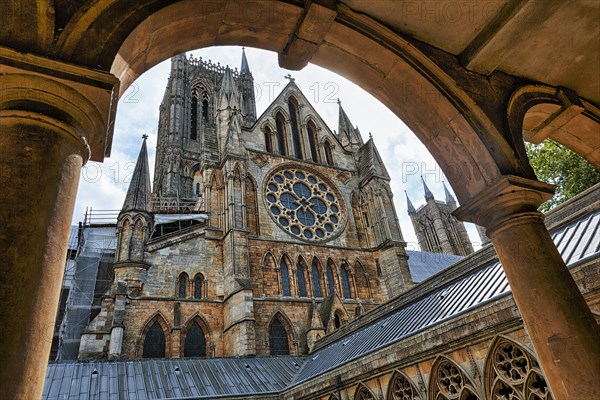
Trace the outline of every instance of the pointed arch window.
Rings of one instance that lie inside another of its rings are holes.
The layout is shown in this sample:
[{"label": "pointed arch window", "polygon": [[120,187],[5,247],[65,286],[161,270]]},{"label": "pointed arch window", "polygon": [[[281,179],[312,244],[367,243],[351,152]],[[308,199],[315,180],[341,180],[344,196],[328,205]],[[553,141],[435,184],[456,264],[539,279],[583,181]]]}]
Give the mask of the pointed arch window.
[{"label": "pointed arch window", "polygon": [[198,274],[194,279],[194,298],[196,299],[200,299],[203,297],[204,287],[204,278],[202,274]]},{"label": "pointed arch window", "polygon": [[323,297],[321,288],[319,271],[316,260],[313,259],[312,266],[312,273],[313,293],[314,297],[321,298]]},{"label": "pointed arch window", "polygon": [[291,290],[290,285],[289,272],[287,263],[283,257],[280,264],[281,276],[281,277],[283,293],[284,296],[291,296]]},{"label": "pointed arch window", "polygon": [[361,385],[359,390],[357,391],[355,395],[354,400],[375,400],[376,398],[370,390],[366,387],[362,385]]},{"label": "pointed arch window", "polygon": [[270,128],[269,127],[265,127],[264,132],[265,148],[267,152],[271,153],[273,152],[272,139],[272,132]]},{"label": "pointed arch window", "polygon": [[371,290],[369,282],[369,278],[364,268],[361,263],[357,260],[354,266],[354,271],[355,287],[357,292],[355,294],[355,298],[367,299],[371,297]]},{"label": "pointed arch window", "polygon": [[209,118],[210,114],[209,109],[209,99],[208,94],[206,91],[203,93],[202,106],[202,118],[204,122],[205,123],[209,122]]},{"label": "pointed arch window", "polygon": [[288,101],[288,105],[290,114],[290,119],[292,138],[292,142],[294,149],[294,154],[295,158],[299,159],[303,159],[301,143],[300,132],[300,128],[298,122],[299,120],[298,105],[296,101],[292,96]]},{"label": "pointed arch window", "polygon": [[334,325],[336,329],[340,328],[342,324],[342,319],[339,313],[336,312],[334,315]]},{"label": "pointed arch window", "polygon": [[185,298],[187,297],[187,293],[188,279],[186,274],[182,273],[179,277],[178,282],[178,289],[177,294],[178,292],[178,298]]},{"label": "pointed arch window", "polygon": [[203,331],[199,324],[194,320],[186,335],[184,346],[184,357],[206,357],[206,339]]},{"label": "pointed arch window", "polygon": [[287,155],[286,143],[285,134],[285,121],[283,116],[280,112],[276,116],[276,135],[277,139],[278,151],[280,155]]},{"label": "pointed arch window", "polygon": [[499,399],[506,398],[514,399],[549,400],[553,398],[543,374],[535,358],[527,350],[516,343],[501,337],[493,346],[487,359],[486,372],[486,393],[489,398]]},{"label": "pointed arch window", "polygon": [[344,298],[349,299],[352,297],[351,292],[349,276],[347,269],[347,266],[344,264],[340,270],[341,274],[342,286]]},{"label": "pointed arch window", "polygon": [[147,332],[144,341],[142,358],[165,358],[165,336],[163,330],[158,321],[155,321]]},{"label": "pointed arch window", "polygon": [[412,383],[404,376],[398,372],[396,372],[389,388],[389,393],[387,398],[393,400],[421,400],[421,398],[418,391]]},{"label": "pointed arch window", "polygon": [[198,102],[197,93],[198,92],[194,91],[191,101],[191,118],[190,125],[191,123],[190,139],[195,140],[197,140],[198,120]]},{"label": "pointed arch window", "polygon": [[330,145],[329,141],[325,141],[324,145],[325,157],[327,166],[328,165],[333,166],[333,157],[331,143]]},{"label": "pointed arch window", "polygon": [[289,355],[289,343],[287,333],[284,326],[278,318],[275,318],[269,329],[269,345],[270,355]]},{"label": "pointed arch window", "polygon": [[307,130],[310,150],[311,154],[311,158],[313,162],[319,162],[318,152],[317,147],[318,140],[317,135],[317,130],[313,122],[311,121],[310,121],[307,126]]},{"label": "pointed arch window", "polygon": [[327,279],[327,283],[329,294],[334,293],[335,291],[335,286],[334,273],[331,265],[331,261],[329,261],[326,270]]},{"label": "pointed arch window", "polygon": [[470,380],[456,364],[448,359],[441,358],[434,366],[430,383],[430,391],[436,400],[452,400],[456,399],[463,400],[478,400],[479,398],[475,393],[474,386]]},{"label": "pointed arch window", "polygon": [[298,293],[300,297],[307,297],[306,283],[305,276],[305,271],[303,262],[299,258],[297,265],[297,275]]}]

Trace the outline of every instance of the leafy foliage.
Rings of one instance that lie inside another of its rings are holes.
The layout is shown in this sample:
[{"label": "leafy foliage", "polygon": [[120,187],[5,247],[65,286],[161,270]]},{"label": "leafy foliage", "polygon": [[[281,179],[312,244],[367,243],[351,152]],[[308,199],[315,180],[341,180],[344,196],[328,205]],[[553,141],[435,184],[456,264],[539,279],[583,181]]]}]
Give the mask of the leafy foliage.
[{"label": "leafy foliage", "polygon": [[584,159],[577,154],[566,147],[558,143],[548,139],[537,145],[525,143],[527,152],[530,162],[539,180],[553,184],[557,186],[555,196],[551,199],[541,205],[540,211],[547,211],[559,204],[571,198],[597,183],[600,182],[600,173],[590,164]]}]

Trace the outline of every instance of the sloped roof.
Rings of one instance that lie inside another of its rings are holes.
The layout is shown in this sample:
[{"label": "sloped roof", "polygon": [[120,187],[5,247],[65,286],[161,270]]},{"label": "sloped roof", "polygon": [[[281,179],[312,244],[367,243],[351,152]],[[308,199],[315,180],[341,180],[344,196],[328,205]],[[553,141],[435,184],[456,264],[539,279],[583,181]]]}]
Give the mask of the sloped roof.
[{"label": "sloped roof", "polygon": [[363,145],[364,144],[362,138],[360,134],[351,122],[345,111],[342,106],[340,101],[338,99],[338,105],[339,109],[338,116],[338,135],[341,139],[344,135],[348,141],[348,144],[354,143],[356,144]]},{"label": "sloped roof", "polygon": [[408,266],[414,283],[419,283],[434,275],[462,259],[463,257],[455,255],[410,250],[406,250],[408,257]]},{"label": "sloped roof", "polygon": [[358,150],[358,170],[360,174],[362,183],[366,182],[373,177],[376,176],[389,180],[390,178],[386,168],[376,147],[372,138],[371,138]]},{"label": "sloped roof", "polygon": [[[300,372],[296,377],[292,386],[303,382],[417,333],[511,293],[510,287],[500,262],[495,261],[475,270],[458,280],[436,288],[424,296],[370,323],[355,330],[311,354]],[[553,231],[551,235],[567,265],[572,267],[585,260],[600,256],[600,208],[592,213],[582,217],[557,230]]]},{"label": "sloped roof", "polygon": [[193,359],[148,359],[121,361],[101,361],[58,363],[49,364],[42,398],[49,400],[88,398],[113,400],[118,399],[134,399],[211,398],[253,395],[265,395],[281,391],[289,384],[304,362],[306,357],[278,356],[272,357],[219,358]]},{"label": "sloped roof", "polygon": [[[299,384],[427,329],[510,294],[511,290],[501,265],[498,261],[492,261],[475,269],[458,279],[438,286],[434,283],[431,290],[425,290],[424,294],[376,319],[348,330],[348,334],[343,336],[306,357],[257,357],[115,361],[100,361],[50,364],[47,371],[43,399],[84,398],[112,399],[117,398],[159,399],[174,398],[207,398],[243,396],[258,396],[276,393]],[[591,212],[553,231],[551,235],[566,263],[571,268],[583,262],[600,256],[600,209]]]}]

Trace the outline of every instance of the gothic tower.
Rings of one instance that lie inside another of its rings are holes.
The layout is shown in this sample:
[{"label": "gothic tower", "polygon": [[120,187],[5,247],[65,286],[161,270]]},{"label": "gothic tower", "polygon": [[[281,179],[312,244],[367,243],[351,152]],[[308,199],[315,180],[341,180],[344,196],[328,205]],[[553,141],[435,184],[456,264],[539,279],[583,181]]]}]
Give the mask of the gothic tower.
[{"label": "gothic tower", "polygon": [[457,204],[454,198],[443,182],[445,194],[445,202],[436,200],[427,185],[422,176],[421,178],[424,191],[424,195],[426,203],[416,210],[406,192],[407,206],[407,210],[412,222],[420,247],[422,251],[451,254],[463,256],[473,253],[473,248],[463,222],[457,220],[451,213],[457,208]]},{"label": "gothic tower", "polygon": [[305,354],[322,336],[343,326],[351,319],[412,287],[413,283],[404,241],[393,202],[389,175],[372,137],[365,142],[339,102],[338,132],[331,131],[289,75],[289,83],[259,117],[256,112],[253,77],[244,51],[240,71],[183,55],[171,58],[171,72],[160,108],[154,186],[151,196],[145,140],[119,221],[119,245],[116,258],[114,290],[103,300],[103,313],[88,325],[85,344],[80,352],[81,359],[108,352],[107,357],[152,357]]},{"label": "gothic tower", "polygon": [[126,282],[128,293],[136,296],[141,292],[143,285],[141,276],[143,271],[147,269],[148,265],[144,259],[144,246],[152,231],[154,219],[150,209],[150,196],[151,192],[149,168],[146,141],[148,136],[144,135],[140,152],[134,170],[124,203],[117,220],[117,242],[115,254],[115,263],[113,268],[115,273],[115,282]]}]

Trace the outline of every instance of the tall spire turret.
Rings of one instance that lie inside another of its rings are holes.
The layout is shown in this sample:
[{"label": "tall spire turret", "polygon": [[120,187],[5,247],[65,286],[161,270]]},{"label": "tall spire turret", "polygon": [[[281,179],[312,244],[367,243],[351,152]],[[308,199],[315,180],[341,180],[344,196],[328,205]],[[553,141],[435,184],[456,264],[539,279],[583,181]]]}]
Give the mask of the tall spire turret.
[{"label": "tall spire turret", "polygon": [[241,62],[240,75],[251,75],[251,74],[246,56],[245,52],[245,48],[242,48],[242,58]]},{"label": "tall spire turret", "polygon": [[416,211],[410,199],[406,190],[405,189],[405,193],[407,202],[407,210],[409,214],[413,213],[417,212]]},{"label": "tall spire turret", "polygon": [[344,147],[351,145],[361,146],[364,144],[358,128],[354,127],[342,106],[340,100],[338,99],[339,112],[338,121],[338,136],[341,142]]},{"label": "tall spire turret", "polygon": [[449,191],[445,184],[445,182],[443,182],[442,181],[445,194],[445,200],[447,204],[449,204],[455,202],[455,200],[453,196]]},{"label": "tall spire turret", "polygon": [[254,89],[254,83],[252,74],[250,71],[244,48],[242,48],[242,56],[240,72],[240,87],[242,95],[242,102],[244,113],[244,127],[251,127],[255,122],[257,117],[256,110],[256,103]]},{"label": "tall spire turret", "polygon": [[240,154],[243,153],[243,147],[241,141],[241,131],[243,123],[241,98],[231,70],[228,66],[225,71],[221,86],[219,93],[218,112],[219,117],[218,130],[220,141],[221,154],[230,153]]},{"label": "tall spire turret", "polygon": [[425,199],[427,200],[432,199],[433,201],[434,197],[432,193],[429,189],[422,175],[421,174],[421,179],[423,184]]},{"label": "tall spire turret", "polygon": [[143,142],[134,170],[125,200],[121,212],[134,210],[143,211],[149,211],[149,205],[151,189],[150,179],[148,158],[146,142],[148,135],[143,135]]},{"label": "tall spire turret", "polygon": [[235,108],[240,108],[238,101],[238,96],[239,96],[235,81],[234,82],[233,74],[230,68],[226,67],[221,85],[219,92],[219,103],[218,105],[219,109],[224,109],[228,107]]}]

